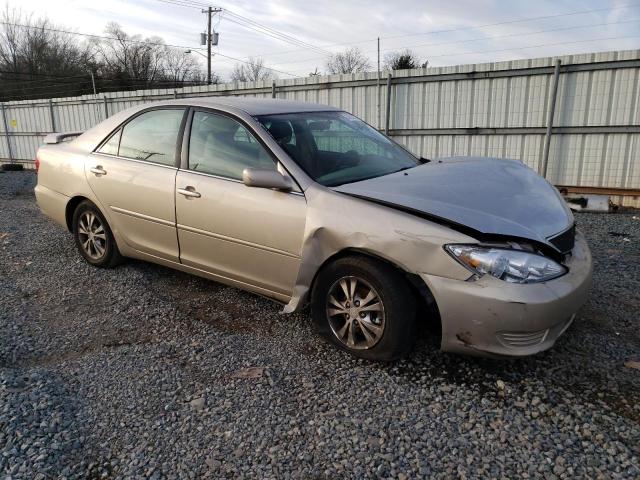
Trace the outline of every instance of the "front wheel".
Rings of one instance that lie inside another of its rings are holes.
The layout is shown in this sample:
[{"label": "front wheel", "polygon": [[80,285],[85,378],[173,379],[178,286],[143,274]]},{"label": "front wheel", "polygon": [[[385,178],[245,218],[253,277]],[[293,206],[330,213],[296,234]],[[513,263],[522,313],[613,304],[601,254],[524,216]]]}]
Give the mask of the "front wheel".
[{"label": "front wheel", "polygon": [[320,333],[338,347],[358,357],[376,360],[393,360],[409,352],[415,339],[416,309],[415,299],[404,277],[392,267],[380,261],[364,257],[355,256],[341,258],[323,268],[315,282],[311,299],[313,320]]},{"label": "front wheel", "polygon": [[72,225],[75,242],[80,253],[87,262],[98,267],[112,267],[120,263],[122,259],[111,230],[105,218],[96,206],[91,201],[84,201],[79,204],[74,213]]}]

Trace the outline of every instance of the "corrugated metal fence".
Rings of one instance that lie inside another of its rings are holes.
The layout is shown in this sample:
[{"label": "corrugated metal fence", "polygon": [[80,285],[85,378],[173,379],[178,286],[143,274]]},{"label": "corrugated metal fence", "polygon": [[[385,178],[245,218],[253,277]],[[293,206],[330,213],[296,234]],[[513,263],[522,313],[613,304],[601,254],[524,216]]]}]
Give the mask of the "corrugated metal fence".
[{"label": "corrugated metal fence", "polygon": [[[44,136],[49,132],[84,130],[112,114],[134,105],[161,99],[224,95],[284,98],[333,105],[353,113],[377,128],[384,129],[387,124],[386,112],[387,90],[390,94],[389,134],[415,153],[428,158],[456,155],[479,155],[521,159],[532,168],[541,171],[556,58],[546,58],[412,70],[395,72],[388,90],[385,77],[379,80],[376,73],[311,77],[277,81],[190,87],[174,90],[152,90],[110,93],[58,99],[10,102],[2,106],[5,121],[0,123],[0,158],[31,163]],[[628,189],[632,195],[640,190],[640,50],[561,56],[555,114],[550,142],[547,178],[557,185],[598,187],[612,189]],[[627,196],[624,203],[640,207],[640,197]]]}]

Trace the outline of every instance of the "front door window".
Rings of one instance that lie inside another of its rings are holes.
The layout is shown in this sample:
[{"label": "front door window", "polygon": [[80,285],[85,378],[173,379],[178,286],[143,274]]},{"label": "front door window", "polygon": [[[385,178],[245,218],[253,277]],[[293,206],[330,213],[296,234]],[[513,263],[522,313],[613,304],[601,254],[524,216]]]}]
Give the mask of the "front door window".
[{"label": "front door window", "polygon": [[189,142],[189,170],[237,180],[241,180],[244,168],[276,169],[276,165],[272,157],[250,132],[243,125],[227,116],[204,112],[195,112],[192,123]]}]

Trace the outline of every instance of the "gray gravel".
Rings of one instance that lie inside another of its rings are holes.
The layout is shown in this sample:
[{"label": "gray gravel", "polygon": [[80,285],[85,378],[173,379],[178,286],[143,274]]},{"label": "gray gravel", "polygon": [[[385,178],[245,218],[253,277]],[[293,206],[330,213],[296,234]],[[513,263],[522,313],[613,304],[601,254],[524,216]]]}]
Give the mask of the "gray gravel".
[{"label": "gray gravel", "polygon": [[595,255],[595,284],[589,303],[578,313],[578,320],[551,351],[522,361],[495,361],[440,354],[433,334],[426,327],[416,350],[408,359],[394,364],[379,364],[356,360],[326,345],[313,334],[306,313],[290,316],[279,315],[279,306],[259,297],[153,265],[132,261],[114,270],[94,269],[80,260],[69,234],[39,213],[32,194],[34,176],[30,173],[0,173],[0,473],[15,478],[223,478],[450,478],[497,477],[546,478],[636,478],[640,477],[640,371],[623,365],[629,360],[640,360],[639,316],[640,306],[640,214],[578,215],[578,225],[585,231]]}]

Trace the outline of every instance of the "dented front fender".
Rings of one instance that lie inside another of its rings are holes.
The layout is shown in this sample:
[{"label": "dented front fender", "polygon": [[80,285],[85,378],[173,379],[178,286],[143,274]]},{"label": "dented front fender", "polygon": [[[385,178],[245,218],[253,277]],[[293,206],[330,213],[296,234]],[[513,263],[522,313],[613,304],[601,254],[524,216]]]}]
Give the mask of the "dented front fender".
[{"label": "dented front fender", "polygon": [[320,268],[329,258],[346,249],[355,249],[365,251],[386,260],[407,272],[416,274],[427,273],[448,278],[463,280],[470,276],[470,272],[453,260],[442,248],[445,243],[468,243],[476,240],[457,231],[404,212],[314,185],[305,191],[307,202],[307,218],[301,255],[301,264],[290,302],[285,307],[284,312],[288,313],[299,309],[304,303],[314,278]]}]

